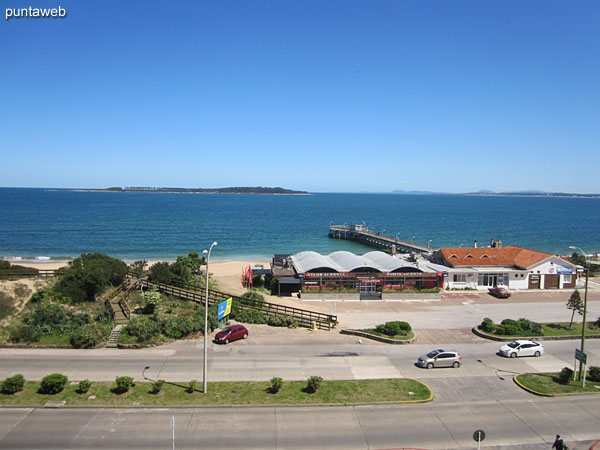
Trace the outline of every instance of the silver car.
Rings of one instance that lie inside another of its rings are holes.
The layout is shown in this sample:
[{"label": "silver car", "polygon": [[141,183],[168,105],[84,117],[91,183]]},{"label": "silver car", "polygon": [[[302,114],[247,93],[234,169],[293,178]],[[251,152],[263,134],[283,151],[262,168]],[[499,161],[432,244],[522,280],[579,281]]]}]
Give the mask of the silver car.
[{"label": "silver car", "polygon": [[533,356],[537,357],[541,356],[544,352],[543,346],[539,343],[534,341],[524,340],[516,340],[501,346],[499,350],[500,355],[513,358],[519,356]]},{"label": "silver car", "polygon": [[418,366],[430,369],[437,367],[452,367],[457,368],[461,366],[462,358],[455,350],[448,350],[438,349],[432,351],[425,355],[419,357],[417,363]]}]

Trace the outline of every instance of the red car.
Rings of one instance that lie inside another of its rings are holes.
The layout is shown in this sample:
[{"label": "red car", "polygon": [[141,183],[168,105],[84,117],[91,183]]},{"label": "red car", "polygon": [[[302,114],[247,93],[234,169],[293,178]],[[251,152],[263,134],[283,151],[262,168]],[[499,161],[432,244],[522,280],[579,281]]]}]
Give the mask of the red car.
[{"label": "red car", "polygon": [[248,332],[247,328],[242,325],[230,325],[225,328],[217,333],[215,337],[215,342],[226,344],[232,341],[242,339],[246,339],[248,336]]},{"label": "red car", "polygon": [[498,298],[508,298],[512,295],[511,294],[505,287],[498,286],[496,287],[489,288],[488,293]]}]

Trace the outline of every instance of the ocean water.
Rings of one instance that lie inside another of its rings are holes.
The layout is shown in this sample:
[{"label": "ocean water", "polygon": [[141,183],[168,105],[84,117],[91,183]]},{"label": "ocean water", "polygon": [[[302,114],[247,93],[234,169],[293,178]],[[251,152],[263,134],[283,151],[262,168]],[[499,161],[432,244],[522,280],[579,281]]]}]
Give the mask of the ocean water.
[{"label": "ocean water", "polygon": [[492,237],[503,242],[503,246],[515,245],[558,254],[571,254],[570,245],[581,247],[588,253],[600,251],[600,199],[584,198],[490,197],[453,195],[338,194],[321,193],[295,196],[86,192],[75,192],[63,190],[0,188],[0,256],[75,256],[89,252],[100,252],[124,259],[171,259],[194,250],[200,252],[214,241],[218,242],[211,255],[212,260],[249,259],[270,259],[274,253],[293,253],[306,250],[327,254],[337,250],[346,250],[361,254],[373,249],[356,243],[328,238],[329,224],[366,224],[373,230],[426,244],[431,239],[431,247],[472,246],[475,239],[479,246],[488,246]]}]

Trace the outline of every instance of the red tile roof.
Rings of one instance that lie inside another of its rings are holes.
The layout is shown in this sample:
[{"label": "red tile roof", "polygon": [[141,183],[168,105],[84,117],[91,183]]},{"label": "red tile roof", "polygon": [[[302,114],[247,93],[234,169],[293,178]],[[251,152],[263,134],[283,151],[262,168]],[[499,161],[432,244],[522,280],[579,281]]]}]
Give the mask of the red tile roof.
[{"label": "red tile roof", "polygon": [[521,268],[527,268],[552,256],[552,254],[513,246],[508,246],[503,248],[441,248],[439,251],[447,263],[454,267],[461,266],[515,266]]}]

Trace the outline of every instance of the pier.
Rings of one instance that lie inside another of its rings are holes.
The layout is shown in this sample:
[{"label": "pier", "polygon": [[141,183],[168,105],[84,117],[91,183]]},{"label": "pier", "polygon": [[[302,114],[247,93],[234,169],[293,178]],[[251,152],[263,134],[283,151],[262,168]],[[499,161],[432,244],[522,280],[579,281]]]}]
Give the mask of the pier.
[{"label": "pier", "polygon": [[397,251],[401,253],[430,253],[434,250],[428,245],[418,243],[413,241],[385,235],[379,232],[375,232],[368,229],[367,225],[330,225],[329,230],[329,237],[335,239],[342,239],[353,240],[372,247],[391,250],[392,252]]}]

